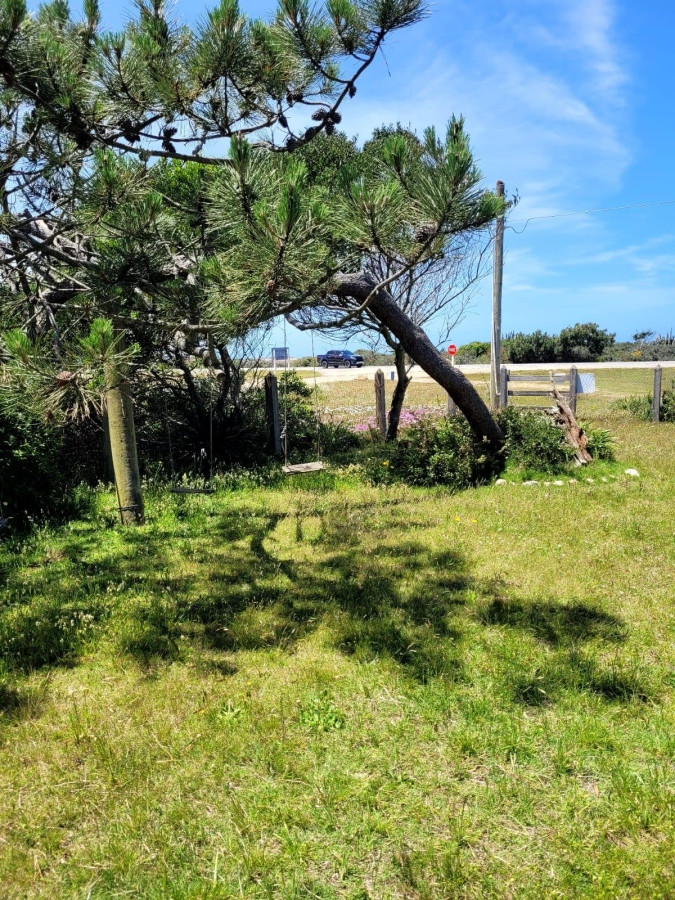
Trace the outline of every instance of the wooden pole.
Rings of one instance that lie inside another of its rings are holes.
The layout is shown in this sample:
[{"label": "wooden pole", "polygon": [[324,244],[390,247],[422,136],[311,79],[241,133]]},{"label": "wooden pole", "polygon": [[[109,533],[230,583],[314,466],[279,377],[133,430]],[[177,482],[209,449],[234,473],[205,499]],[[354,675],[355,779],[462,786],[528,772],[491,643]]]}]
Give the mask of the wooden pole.
[{"label": "wooden pole", "polygon": [[569,405],[573,413],[576,415],[577,409],[577,368],[573,365],[570,369],[569,382],[570,385],[569,390]]},{"label": "wooden pole", "polygon": [[273,446],[275,456],[282,457],[282,451],[279,408],[278,388],[277,377],[273,372],[266,375],[264,381],[265,385],[266,411],[270,437],[270,445]]},{"label": "wooden pole", "polygon": [[660,420],[661,398],[662,388],[662,367],[658,364],[654,370],[654,379],[653,402],[652,417],[654,422],[658,423]]},{"label": "wooden pole", "polygon": [[376,417],[376,426],[383,438],[386,438],[387,426],[386,406],[385,383],[385,378],[383,370],[379,369],[375,375],[375,395]]},{"label": "wooden pole", "polygon": [[[491,352],[490,394],[490,405],[492,409],[498,408],[500,401],[501,332],[502,312],[503,264],[504,232],[504,216],[497,217],[494,253]],[[501,180],[496,183],[496,194],[500,197],[504,197],[504,184]]]},{"label": "wooden pole", "polygon": [[500,373],[499,387],[500,393],[500,407],[505,409],[508,405],[508,386],[509,376],[507,367],[503,366],[502,365]]}]

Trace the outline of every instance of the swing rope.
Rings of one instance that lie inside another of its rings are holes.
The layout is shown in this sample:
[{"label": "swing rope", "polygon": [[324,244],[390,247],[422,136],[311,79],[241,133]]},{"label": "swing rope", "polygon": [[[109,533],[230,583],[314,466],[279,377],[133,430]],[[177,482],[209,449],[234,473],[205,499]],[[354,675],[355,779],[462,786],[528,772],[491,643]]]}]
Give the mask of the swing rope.
[{"label": "swing rope", "polygon": [[314,337],[312,331],[311,342],[313,362],[314,384],[314,407],[316,426],[316,436],[317,460],[313,462],[294,465],[289,465],[288,458],[288,362],[286,321],[285,316],[283,322],[284,346],[284,422],[281,436],[283,441],[284,453],[284,462],[283,471],[287,474],[298,474],[319,471],[325,468],[321,455],[321,426],[319,410],[319,399],[316,366],[316,358],[314,354]]}]

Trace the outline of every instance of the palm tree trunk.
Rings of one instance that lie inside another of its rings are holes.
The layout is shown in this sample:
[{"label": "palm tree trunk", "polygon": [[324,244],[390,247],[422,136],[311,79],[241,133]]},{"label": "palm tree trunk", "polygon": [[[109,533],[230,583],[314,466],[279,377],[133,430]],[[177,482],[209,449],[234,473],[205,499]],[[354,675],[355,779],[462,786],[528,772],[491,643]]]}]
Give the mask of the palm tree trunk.
[{"label": "palm tree trunk", "polygon": [[396,440],[400,421],[400,417],[407,389],[411,380],[408,376],[407,371],[407,364],[406,353],[401,345],[397,344],[394,350],[395,361],[395,365],[397,373],[397,382],[390,408],[386,441],[392,441]]},{"label": "palm tree trunk", "polygon": [[106,368],[106,405],[108,432],[121,522],[126,525],[144,524],[144,511],[137,452],[133,407],[128,381],[125,372],[111,362]]}]

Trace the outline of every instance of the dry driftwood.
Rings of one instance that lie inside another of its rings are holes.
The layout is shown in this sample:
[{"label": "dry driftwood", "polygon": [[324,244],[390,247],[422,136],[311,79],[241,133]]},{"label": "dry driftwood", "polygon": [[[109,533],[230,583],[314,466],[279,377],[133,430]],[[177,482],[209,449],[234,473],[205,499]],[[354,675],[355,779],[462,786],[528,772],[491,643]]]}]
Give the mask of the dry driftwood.
[{"label": "dry driftwood", "polygon": [[566,440],[575,449],[575,457],[577,465],[585,465],[593,460],[587,448],[588,440],[583,429],[578,423],[567,401],[554,384],[553,391],[557,408],[556,420],[564,427]]}]

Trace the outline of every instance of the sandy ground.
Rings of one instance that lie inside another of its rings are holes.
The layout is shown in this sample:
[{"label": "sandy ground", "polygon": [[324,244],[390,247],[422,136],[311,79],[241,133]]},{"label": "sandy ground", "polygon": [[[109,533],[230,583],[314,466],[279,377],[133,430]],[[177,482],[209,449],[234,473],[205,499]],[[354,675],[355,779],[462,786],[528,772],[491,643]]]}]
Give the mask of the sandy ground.
[{"label": "sandy ground", "polygon": [[[355,368],[323,369],[318,366],[316,370],[317,384],[361,379],[374,380],[375,373],[382,367],[387,380],[391,379],[391,375],[394,371],[393,367],[381,366],[365,366],[359,369]],[[653,369],[657,364],[656,362],[605,362],[577,364],[579,372],[589,372],[599,369]],[[534,371],[563,371],[569,368],[571,364],[548,365],[544,364],[515,364],[508,366],[509,370],[521,372]],[[489,375],[490,365],[464,365],[456,367],[466,375],[481,374]],[[417,382],[434,381],[420,367],[414,366],[409,374]],[[661,361],[661,368],[675,368],[675,361]],[[304,373],[314,373],[312,367],[298,367],[296,371]]]}]

